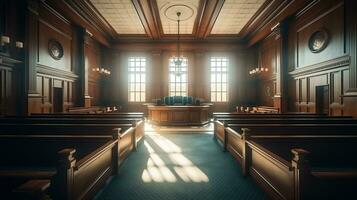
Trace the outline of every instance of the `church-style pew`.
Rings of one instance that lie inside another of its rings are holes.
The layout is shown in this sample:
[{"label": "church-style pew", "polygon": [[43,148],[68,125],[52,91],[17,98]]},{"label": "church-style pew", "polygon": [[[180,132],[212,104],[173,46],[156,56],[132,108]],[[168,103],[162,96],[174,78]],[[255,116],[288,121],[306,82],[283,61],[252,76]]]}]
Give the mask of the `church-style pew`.
[{"label": "church-style pew", "polygon": [[355,159],[357,151],[355,147],[357,143],[357,136],[348,138],[330,137],[300,138],[277,138],[271,139],[263,138],[247,139],[245,153],[243,160],[247,175],[249,174],[257,184],[261,186],[266,193],[273,199],[289,199],[294,200],[317,199],[356,199],[357,195],[355,191],[357,187],[357,160]]},{"label": "church-style pew", "polygon": [[67,112],[70,113],[81,113],[85,114],[94,113],[104,113],[106,110],[106,108],[102,106],[94,106],[90,107],[76,107],[68,108]]},{"label": "church-style pew", "polygon": [[99,123],[95,124],[79,124],[74,121],[71,123],[44,123],[0,123],[0,130],[1,134],[34,134],[51,135],[55,136],[65,134],[63,133],[68,133],[74,136],[80,137],[84,135],[96,137],[110,138],[114,129],[120,132],[119,138],[120,152],[119,157],[121,163],[127,158],[132,151],[136,149],[137,145],[144,135],[144,125],[142,121],[134,124],[102,124]]},{"label": "church-style pew", "polygon": [[116,113],[104,113],[92,114],[74,113],[62,113],[44,114],[31,114],[30,118],[31,117],[45,117],[50,118],[55,117],[53,118],[60,117],[83,117],[90,118],[88,117],[103,118],[138,118],[142,119],[144,118],[144,114],[140,112],[118,112]]},{"label": "church-style pew", "polygon": [[246,141],[249,139],[263,138],[270,139],[279,139],[286,138],[290,139],[309,138],[352,138],[357,137],[357,124],[242,124],[236,125],[232,124],[227,127],[225,131],[225,138],[223,146],[224,150],[228,150],[243,166],[242,169],[244,173],[245,169],[244,161],[244,155],[246,151]]},{"label": "church-style pew", "polygon": [[276,117],[293,118],[353,118],[350,116],[332,116],[316,114],[308,113],[287,113],[277,114],[273,114],[265,113],[267,114],[253,113],[213,113],[213,117],[215,120],[225,118],[272,118]]},{"label": "church-style pew", "polygon": [[279,117],[275,116],[277,117],[267,118],[220,118],[215,121],[214,122],[214,136],[225,145],[226,143],[226,127],[230,124],[235,124],[235,128],[239,124],[243,124],[243,127],[246,124],[260,124],[353,124],[357,124],[357,120],[350,118],[341,118],[337,117],[337,118],[333,117],[319,118],[310,117],[306,118],[291,118]]},{"label": "church-style pew", "polygon": [[[105,183],[109,177],[117,173],[118,165],[118,136],[118,132],[114,132],[112,138],[108,138],[88,136],[75,136],[65,133],[62,135],[31,135],[27,134],[23,135],[0,135],[0,147],[2,154],[2,159],[0,159],[0,172],[1,196],[5,199],[17,199],[11,191],[15,191],[19,193],[24,184],[36,180],[35,183],[45,180],[49,180],[50,184],[49,190],[44,192],[48,192],[51,198],[56,199],[90,199]],[[23,190],[20,197],[24,199],[23,195]],[[27,197],[25,199],[31,199],[35,197]],[[30,190],[28,194],[32,194]],[[31,188],[36,190],[36,187]]]},{"label": "church-style pew", "polygon": [[[135,118],[131,119],[122,118],[118,119],[114,118],[61,118],[57,117],[53,118],[49,118],[15,117],[6,118],[0,118],[0,130],[11,126],[8,124],[60,124],[59,131],[57,132],[61,133],[66,123],[67,125],[74,124],[84,124],[80,126],[73,127],[76,132],[80,132],[83,127],[82,133],[83,131],[86,135],[90,132],[98,133],[97,130],[110,135],[113,128],[121,128],[122,133],[129,132],[133,136],[135,140],[134,149],[136,148],[136,144],[144,137],[144,120]],[[13,125],[13,127],[10,131],[15,132],[17,126]],[[40,132],[44,130],[46,132],[45,128],[36,129],[37,133],[39,130]],[[58,128],[58,127],[52,130],[52,134],[55,134]],[[88,127],[92,130],[87,131]],[[106,124],[107,126],[102,127]],[[133,127],[132,130],[129,128]]]}]

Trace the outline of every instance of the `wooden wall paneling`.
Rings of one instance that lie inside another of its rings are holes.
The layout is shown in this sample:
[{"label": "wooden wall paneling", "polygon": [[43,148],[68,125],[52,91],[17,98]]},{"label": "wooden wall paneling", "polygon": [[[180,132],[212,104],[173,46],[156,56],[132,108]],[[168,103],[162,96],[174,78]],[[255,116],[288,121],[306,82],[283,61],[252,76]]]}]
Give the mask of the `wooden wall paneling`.
[{"label": "wooden wall paneling", "polygon": [[37,80],[36,72],[36,68],[38,60],[38,30],[39,8],[39,2],[34,0],[29,0],[28,3],[27,15],[26,28],[26,39],[25,43],[28,45],[26,50],[27,54],[27,60],[25,68],[26,80],[27,101],[26,114],[34,113],[40,113],[41,111],[42,98],[39,93],[36,92],[37,87],[36,84]]},{"label": "wooden wall paneling", "polygon": [[[343,76],[344,78],[344,93],[342,97],[343,105],[343,111],[345,115],[350,115],[357,116],[357,70],[357,22],[356,15],[357,5],[355,1],[351,0],[345,0],[345,20],[347,34],[346,35],[346,45],[347,43],[346,49],[350,56],[350,70],[345,72]],[[349,77],[346,76],[349,72]]]},{"label": "wooden wall paneling", "polygon": [[99,105],[102,103],[100,102],[101,96],[101,76],[98,72],[94,72],[93,69],[97,68],[101,68],[103,67],[108,68],[107,66],[103,66],[101,60],[101,50],[99,45],[96,41],[91,38],[87,36],[86,38],[85,45],[85,53],[84,51],[85,59],[85,71],[88,75],[88,96],[90,97],[86,97],[86,99],[91,100],[90,105]]},{"label": "wooden wall paneling", "polygon": [[160,51],[152,51],[151,54],[151,68],[150,66],[151,71],[149,75],[148,74],[148,79],[151,79],[151,87],[150,89],[150,84],[148,84],[147,89],[147,91],[151,91],[151,98],[154,99],[162,98],[163,94],[162,93],[161,86],[162,68],[162,59],[161,61],[162,52]]},{"label": "wooden wall paneling", "polygon": [[330,75],[330,112],[328,112],[332,115],[343,115],[342,110],[340,105],[342,104],[341,99],[341,92],[343,92],[342,83],[343,85],[342,78],[342,71],[337,71],[339,72],[332,72]]},{"label": "wooden wall paneling", "polygon": [[[296,21],[297,27],[296,48],[298,52],[297,61],[296,67],[300,68],[336,58],[344,55],[344,29],[343,25],[344,17],[344,8],[343,3],[339,3],[336,5],[332,6],[332,8],[318,9],[315,5],[314,9],[310,9],[305,15]],[[329,43],[327,47],[322,52],[316,53],[311,52],[308,46],[308,41],[312,33],[320,29],[324,29],[328,32],[329,38]]]},{"label": "wooden wall paneling", "polygon": [[[298,106],[297,111],[302,111],[315,112],[315,92],[316,86],[329,84],[330,106],[329,111],[331,115],[345,115],[346,106],[344,99],[345,94],[348,93],[349,83],[349,67],[351,61],[346,43],[350,31],[344,27],[346,16],[345,1],[332,1],[317,2],[310,7],[299,13],[291,24],[289,32],[289,66],[289,70],[294,70],[289,73],[294,79],[288,83],[297,85],[296,80],[300,80],[300,90],[294,95],[301,96],[301,102],[297,97],[294,104]],[[328,46],[322,52],[316,53],[312,53],[308,47],[308,41],[311,34],[320,29],[324,28],[328,31],[330,40]],[[304,104],[306,96],[307,109]]]}]

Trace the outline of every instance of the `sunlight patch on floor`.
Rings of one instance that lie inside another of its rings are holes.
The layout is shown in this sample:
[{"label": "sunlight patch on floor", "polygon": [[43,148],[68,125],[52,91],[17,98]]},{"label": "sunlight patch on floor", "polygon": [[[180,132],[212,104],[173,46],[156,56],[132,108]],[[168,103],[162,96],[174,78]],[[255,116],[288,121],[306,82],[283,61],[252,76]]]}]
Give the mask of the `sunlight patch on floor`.
[{"label": "sunlight patch on floor", "polygon": [[[193,182],[197,183],[204,182],[209,182],[209,179],[207,175],[195,165],[192,161],[182,154],[182,149],[172,141],[157,133],[153,133],[145,136],[149,138],[144,141],[144,145],[149,153],[149,157],[147,163],[147,168],[143,170],[141,178],[143,182],[149,183],[152,182],[164,182],[173,183],[180,179],[184,182]],[[158,146],[160,148],[166,153],[160,155],[156,153],[152,145]],[[162,157],[168,158],[166,162]],[[152,143],[148,141],[153,141]]]},{"label": "sunlight patch on floor", "polygon": [[211,134],[213,133],[213,124],[212,122],[207,124],[208,125],[200,126],[157,126],[152,124],[148,122],[145,122],[145,131],[146,133],[151,132],[157,132],[155,133],[162,132],[199,132]]}]

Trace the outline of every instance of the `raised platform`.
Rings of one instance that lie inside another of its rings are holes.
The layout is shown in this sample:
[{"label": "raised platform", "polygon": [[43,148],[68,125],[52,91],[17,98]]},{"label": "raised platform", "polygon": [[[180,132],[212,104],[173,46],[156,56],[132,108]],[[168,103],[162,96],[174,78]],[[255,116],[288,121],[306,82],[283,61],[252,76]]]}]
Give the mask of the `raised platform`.
[{"label": "raised platform", "polygon": [[207,124],[209,121],[209,105],[195,106],[156,106],[148,105],[148,118],[151,123],[156,125],[171,126],[201,126]]}]

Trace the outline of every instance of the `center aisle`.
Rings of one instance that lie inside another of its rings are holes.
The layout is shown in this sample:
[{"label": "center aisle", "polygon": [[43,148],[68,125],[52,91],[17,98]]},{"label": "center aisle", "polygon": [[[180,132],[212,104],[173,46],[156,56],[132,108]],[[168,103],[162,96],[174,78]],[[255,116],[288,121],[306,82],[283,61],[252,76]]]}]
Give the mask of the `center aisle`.
[{"label": "center aisle", "polygon": [[212,138],[212,134],[198,133],[180,133],[160,134],[153,132],[146,134],[146,138],[138,147],[137,152],[132,153],[119,170],[119,175],[113,179],[97,197],[98,200],[115,200],[119,199],[124,200],[181,200],[191,199],[200,200],[217,200],[222,199],[226,200],[249,199],[267,199],[263,192],[255,185],[249,177],[244,178],[241,173],[240,167],[229,153],[222,152],[218,143]]}]

